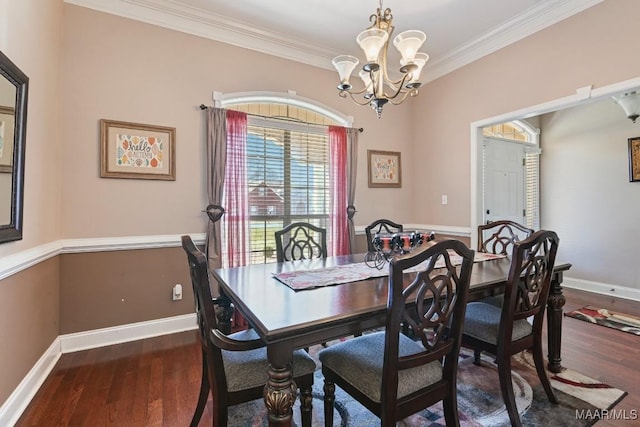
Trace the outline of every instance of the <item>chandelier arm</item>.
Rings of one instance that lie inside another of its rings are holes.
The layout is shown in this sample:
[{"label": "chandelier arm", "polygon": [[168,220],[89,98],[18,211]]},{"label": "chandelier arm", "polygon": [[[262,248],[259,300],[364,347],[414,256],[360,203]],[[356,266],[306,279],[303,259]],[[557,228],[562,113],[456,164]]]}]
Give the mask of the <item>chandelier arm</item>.
[{"label": "chandelier arm", "polygon": [[418,92],[418,89],[412,89],[412,90],[404,92],[404,94],[400,100],[395,100],[392,98],[389,99],[389,102],[393,105],[399,105],[409,96],[413,96],[411,97],[417,96]]},{"label": "chandelier arm", "polygon": [[[400,94],[404,93],[404,95],[401,101],[400,102],[405,99],[408,93],[411,92],[404,89],[404,84],[407,79],[409,75],[405,74],[404,76],[399,83],[400,83],[399,87],[397,89],[391,85],[387,85],[391,88],[396,92],[391,95],[388,95],[383,91],[382,95],[389,100],[393,99],[400,95]],[[393,104],[396,105],[398,104]]]},{"label": "chandelier arm", "polygon": [[365,87],[357,91],[352,88],[348,90],[343,90],[339,92],[339,96],[342,92],[348,93],[354,95],[358,95],[363,93],[366,92],[367,88],[368,87]]},{"label": "chandelier arm", "polygon": [[[367,98],[363,101],[358,100],[351,92],[345,91],[343,91],[339,93],[339,97],[346,98],[348,94],[349,98],[350,97],[353,102],[361,106],[369,105],[371,103],[370,102]],[[362,93],[362,91],[357,93],[355,94]]]}]

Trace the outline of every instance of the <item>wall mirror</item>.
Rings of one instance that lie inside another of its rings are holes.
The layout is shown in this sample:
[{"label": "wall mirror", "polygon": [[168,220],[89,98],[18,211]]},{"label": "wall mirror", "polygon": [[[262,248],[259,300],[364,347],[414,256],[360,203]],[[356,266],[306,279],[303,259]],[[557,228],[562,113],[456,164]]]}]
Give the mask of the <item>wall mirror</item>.
[{"label": "wall mirror", "polygon": [[24,162],[28,84],[28,77],[11,61],[0,51],[0,243],[22,239],[24,176]]}]

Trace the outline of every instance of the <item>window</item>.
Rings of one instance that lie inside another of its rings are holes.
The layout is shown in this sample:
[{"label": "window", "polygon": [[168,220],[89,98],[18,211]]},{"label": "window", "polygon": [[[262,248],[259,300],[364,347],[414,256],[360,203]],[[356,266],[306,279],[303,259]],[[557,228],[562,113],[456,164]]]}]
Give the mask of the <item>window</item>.
[{"label": "window", "polygon": [[[275,104],[236,104],[225,107],[250,113],[248,120],[246,157],[247,165],[247,181],[249,197],[249,263],[276,262],[274,232],[297,220],[307,222],[328,229],[330,208],[329,155],[329,144],[326,126],[315,126],[309,122],[323,125],[336,124],[332,120],[318,113],[299,107]],[[264,116],[287,118],[281,120]]]},{"label": "window", "polygon": [[497,124],[483,128],[483,136],[489,137],[493,137],[523,142],[531,142],[531,134],[522,126],[515,122],[509,122],[507,123]]}]

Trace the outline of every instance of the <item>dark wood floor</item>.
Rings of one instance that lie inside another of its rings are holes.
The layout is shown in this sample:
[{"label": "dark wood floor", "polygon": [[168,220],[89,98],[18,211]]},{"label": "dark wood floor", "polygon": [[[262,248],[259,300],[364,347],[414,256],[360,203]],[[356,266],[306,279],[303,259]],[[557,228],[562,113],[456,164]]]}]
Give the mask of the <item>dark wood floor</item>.
[{"label": "dark wood floor", "polygon": [[[191,331],[101,348],[64,354],[17,424],[23,426],[185,426],[189,424],[198,394],[200,373],[200,355],[195,331]],[[564,319],[562,358],[565,366],[630,393],[616,408],[625,410],[629,413],[640,410],[640,378],[638,362],[640,358],[640,337],[570,318]],[[640,303],[572,290],[565,290],[567,301],[565,309],[572,310],[589,304],[640,316]],[[627,426],[638,425],[638,421],[599,421],[596,426]],[[210,402],[199,425],[211,425],[211,406]]]}]

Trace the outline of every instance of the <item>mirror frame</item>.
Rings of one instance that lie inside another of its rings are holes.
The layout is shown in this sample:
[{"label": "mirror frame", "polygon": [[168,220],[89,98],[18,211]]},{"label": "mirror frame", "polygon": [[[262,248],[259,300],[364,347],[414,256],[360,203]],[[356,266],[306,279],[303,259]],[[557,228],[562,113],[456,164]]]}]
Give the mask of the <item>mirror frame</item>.
[{"label": "mirror frame", "polygon": [[0,51],[0,76],[5,78],[16,87],[15,112],[15,125],[13,147],[11,206],[10,224],[0,224],[0,243],[8,242],[23,239],[23,231],[24,172],[27,110],[28,88],[29,79],[13,62]]}]

